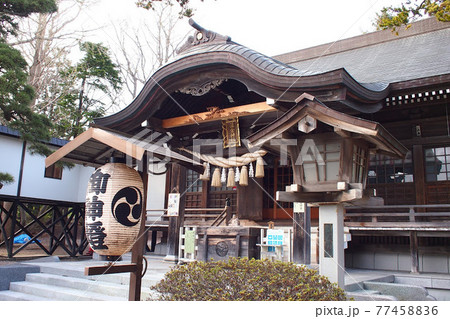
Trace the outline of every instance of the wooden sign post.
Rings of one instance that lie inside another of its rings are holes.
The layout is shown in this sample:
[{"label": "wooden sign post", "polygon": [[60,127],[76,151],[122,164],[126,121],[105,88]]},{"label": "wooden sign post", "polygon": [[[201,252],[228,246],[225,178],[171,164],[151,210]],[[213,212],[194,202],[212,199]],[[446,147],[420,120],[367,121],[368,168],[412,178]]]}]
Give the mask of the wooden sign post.
[{"label": "wooden sign post", "polygon": [[148,180],[148,161],[145,153],[142,159],[143,163],[143,170],[141,173],[143,184],[144,193],[142,204],[139,234],[136,241],[133,246],[132,250],[131,263],[129,264],[120,264],[118,265],[110,264],[99,266],[89,266],[85,268],[85,275],[102,275],[116,273],[130,272],[129,301],[140,301],[141,297],[141,293],[143,266],[143,257],[144,253],[146,236],[144,236],[145,230],[146,209],[147,205],[146,198],[147,200]]},{"label": "wooden sign post", "polygon": [[294,202],[293,227],[293,262],[300,264],[310,264],[311,258],[311,240],[310,211],[310,207],[307,206],[307,203],[299,202]]}]

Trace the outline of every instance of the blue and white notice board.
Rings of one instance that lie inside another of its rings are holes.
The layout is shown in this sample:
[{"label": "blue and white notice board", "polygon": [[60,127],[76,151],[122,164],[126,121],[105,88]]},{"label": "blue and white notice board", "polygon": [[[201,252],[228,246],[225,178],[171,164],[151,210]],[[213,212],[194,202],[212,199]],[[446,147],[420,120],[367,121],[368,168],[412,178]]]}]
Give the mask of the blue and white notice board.
[{"label": "blue and white notice board", "polygon": [[284,237],[284,231],[282,230],[268,229],[267,232],[267,245],[274,246],[281,246],[283,245]]}]

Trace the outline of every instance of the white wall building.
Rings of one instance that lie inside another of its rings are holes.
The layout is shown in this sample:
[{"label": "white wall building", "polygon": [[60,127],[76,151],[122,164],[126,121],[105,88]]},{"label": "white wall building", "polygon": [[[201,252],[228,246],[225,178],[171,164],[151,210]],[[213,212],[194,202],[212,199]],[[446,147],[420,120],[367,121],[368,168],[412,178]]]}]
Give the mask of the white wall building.
[{"label": "white wall building", "polygon": [[[0,125],[0,172],[8,173],[14,177],[14,182],[10,184],[5,184],[0,190],[0,197],[4,195],[14,197],[19,196],[27,198],[61,201],[80,203],[85,201],[86,187],[94,168],[77,165],[70,169],[66,168],[62,169],[62,173],[58,175],[58,169],[54,170],[47,170],[48,177],[46,177],[45,160],[44,156],[35,154],[31,154],[28,148],[23,152],[24,142],[19,138],[19,134],[15,131]],[[164,199],[166,175],[149,175],[149,189],[147,201],[147,208],[153,210],[160,210],[164,209]],[[50,147],[55,149],[62,146],[68,142],[64,140],[53,138],[50,142]],[[21,177],[21,168],[23,167],[22,173]]]}]

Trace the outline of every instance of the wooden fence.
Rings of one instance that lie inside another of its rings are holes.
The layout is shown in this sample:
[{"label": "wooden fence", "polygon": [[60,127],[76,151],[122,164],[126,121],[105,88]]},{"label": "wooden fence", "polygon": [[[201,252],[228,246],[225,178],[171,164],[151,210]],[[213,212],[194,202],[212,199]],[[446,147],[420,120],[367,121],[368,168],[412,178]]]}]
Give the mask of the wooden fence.
[{"label": "wooden fence", "polygon": [[[88,244],[84,231],[84,203],[74,203],[25,198],[0,197],[0,248],[6,248],[6,253],[8,258],[12,258],[25,249],[33,247],[34,249],[38,248],[47,255],[53,255],[59,247],[63,252],[72,257],[82,254]],[[26,235],[28,240],[21,244],[14,244],[14,239],[20,235]]]}]

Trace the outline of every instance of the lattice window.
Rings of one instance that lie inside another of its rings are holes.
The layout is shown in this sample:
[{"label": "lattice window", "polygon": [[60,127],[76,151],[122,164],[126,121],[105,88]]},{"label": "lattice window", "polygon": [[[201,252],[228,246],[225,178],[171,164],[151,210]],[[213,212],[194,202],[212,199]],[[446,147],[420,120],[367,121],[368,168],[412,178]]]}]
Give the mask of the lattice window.
[{"label": "lattice window", "polygon": [[369,167],[368,174],[368,184],[379,184],[402,183],[410,183],[414,182],[413,173],[412,153],[409,151],[406,156],[404,160],[400,159],[396,159],[383,155],[377,154],[370,157]]},{"label": "lattice window", "polygon": [[201,192],[202,190],[202,180],[199,179],[200,174],[199,173],[189,169],[186,172],[186,191],[189,192]]},{"label": "lattice window", "polygon": [[264,168],[264,179],[263,183],[264,187],[263,198],[263,208],[275,208],[273,207],[279,208],[278,204],[285,208],[292,208],[293,204],[288,202],[278,202],[277,204],[275,200],[276,196],[276,191],[284,191],[286,186],[293,184],[293,174],[291,165],[291,161],[287,161],[287,165],[281,165],[279,158],[274,159],[267,157],[265,159],[267,164]]},{"label": "lattice window", "polygon": [[185,196],[186,196],[185,205],[186,208],[197,208],[202,206],[202,193],[186,193]]},{"label": "lattice window", "polygon": [[275,181],[274,174],[275,176],[274,166],[269,164],[264,166],[264,178],[263,183],[265,191],[263,193],[263,207],[266,208],[273,208],[274,206],[275,200],[274,202],[275,194]]},{"label": "lattice window", "polygon": [[188,169],[186,172],[186,200],[185,204],[187,208],[196,208],[202,206],[202,180],[199,179],[199,173]]},{"label": "lattice window", "polygon": [[226,199],[226,198],[230,198],[231,202],[231,207],[233,212],[236,212],[237,208],[237,191],[233,191],[227,190],[229,191],[225,191],[211,192],[209,194],[209,202],[208,207],[213,208],[221,208],[225,207]]},{"label": "lattice window", "polygon": [[444,181],[450,181],[450,146],[443,146],[441,147],[437,147],[429,148],[425,149],[425,162],[426,180],[427,182]]},{"label": "lattice window", "polygon": [[341,144],[339,143],[330,143],[328,144],[316,145],[317,149],[321,155],[317,157],[315,153],[314,156],[309,156],[309,159],[305,158],[303,160],[303,169],[305,180],[310,182],[319,181],[337,181],[339,177],[340,158]]},{"label": "lattice window", "polygon": [[[290,165],[283,166],[279,166],[275,169],[277,169],[276,182],[277,188],[276,190],[280,191],[284,191],[286,186],[289,185],[293,184],[293,174],[292,169],[290,163],[288,164]],[[284,208],[292,208],[293,204],[289,202],[278,202],[279,205]],[[272,202],[274,202],[274,198],[272,198]]]}]

